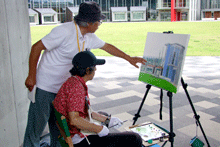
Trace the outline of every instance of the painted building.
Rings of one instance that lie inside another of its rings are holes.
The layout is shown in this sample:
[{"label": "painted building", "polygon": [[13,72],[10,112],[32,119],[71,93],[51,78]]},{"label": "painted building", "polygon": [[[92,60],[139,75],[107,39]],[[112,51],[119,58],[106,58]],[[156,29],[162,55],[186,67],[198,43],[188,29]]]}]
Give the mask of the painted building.
[{"label": "painted building", "polygon": [[160,77],[162,76],[163,68],[163,59],[161,57],[157,58],[159,57],[144,57],[144,59],[148,61],[148,62],[141,66],[141,72],[146,73],[148,73],[154,75],[156,77]]},{"label": "painted building", "polygon": [[178,79],[180,72],[181,69],[180,69],[183,59],[183,55],[185,47],[179,44],[175,43],[176,44],[166,44],[166,52],[164,65],[163,70],[162,76],[167,80],[168,80],[176,85],[177,85],[178,81]]}]

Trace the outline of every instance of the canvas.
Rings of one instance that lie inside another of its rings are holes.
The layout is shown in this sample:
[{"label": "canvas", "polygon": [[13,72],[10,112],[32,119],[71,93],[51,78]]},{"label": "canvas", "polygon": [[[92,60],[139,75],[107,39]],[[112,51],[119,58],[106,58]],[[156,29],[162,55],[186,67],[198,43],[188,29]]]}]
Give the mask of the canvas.
[{"label": "canvas", "polygon": [[139,77],[139,81],[145,82],[146,83],[168,91],[176,93],[178,89],[178,85],[181,77],[187,48],[190,36],[189,34],[174,34],[156,33],[148,32],[147,36],[144,53],[143,58],[147,61],[145,65],[141,65],[141,67]]}]

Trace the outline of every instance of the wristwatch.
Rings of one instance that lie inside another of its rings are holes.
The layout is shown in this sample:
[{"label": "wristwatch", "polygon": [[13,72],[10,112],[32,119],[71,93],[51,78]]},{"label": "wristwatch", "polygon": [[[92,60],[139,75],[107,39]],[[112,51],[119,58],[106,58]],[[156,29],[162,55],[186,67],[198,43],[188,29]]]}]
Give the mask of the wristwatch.
[{"label": "wristwatch", "polygon": [[107,118],[104,123],[104,124],[107,128],[109,126],[110,118],[111,120],[111,115],[107,116]]}]

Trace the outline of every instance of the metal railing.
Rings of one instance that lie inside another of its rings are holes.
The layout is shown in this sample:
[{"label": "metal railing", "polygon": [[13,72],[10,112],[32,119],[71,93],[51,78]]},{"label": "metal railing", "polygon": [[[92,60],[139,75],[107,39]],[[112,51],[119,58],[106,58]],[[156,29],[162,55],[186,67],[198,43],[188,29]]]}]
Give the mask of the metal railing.
[{"label": "metal railing", "polygon": [[183,7],[181,8],[189,8],[189,2],[187,1],[185,2],[177,2],[175,7],[179,8]]},{"label": "metal railing", "polygon": [[167,8],[171,8],[171,2],[168,2],[158,1],[157,5],[156,3],[156,8],[159,9]]},{"label": "metal railing", "polygon": [[[171,2],[164,2],[159,0],[156,6],[157,9],[162,9],[171,8]],[[189,8],[189,0],[184,1],[186,2],[181,2],[177,1],[175,5],[175,8]]]}]

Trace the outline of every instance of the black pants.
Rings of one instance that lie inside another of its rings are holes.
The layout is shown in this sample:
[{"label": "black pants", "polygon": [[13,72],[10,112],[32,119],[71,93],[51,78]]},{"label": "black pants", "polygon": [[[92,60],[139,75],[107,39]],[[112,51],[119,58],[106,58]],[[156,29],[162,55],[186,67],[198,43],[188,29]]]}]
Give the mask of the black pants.
[{"label": "black pants", "polygon": [[97,135],[92,135],[88,136],[88,139],[91,144],[89,145],[86,139],[85,139],[79,143],[74,145],[74,147],[142,147],[142,141],[141,137],[137,134],[132,132],[122,132],[120,133],[110,133],[106,136],[102,137],[100,137]]}]

